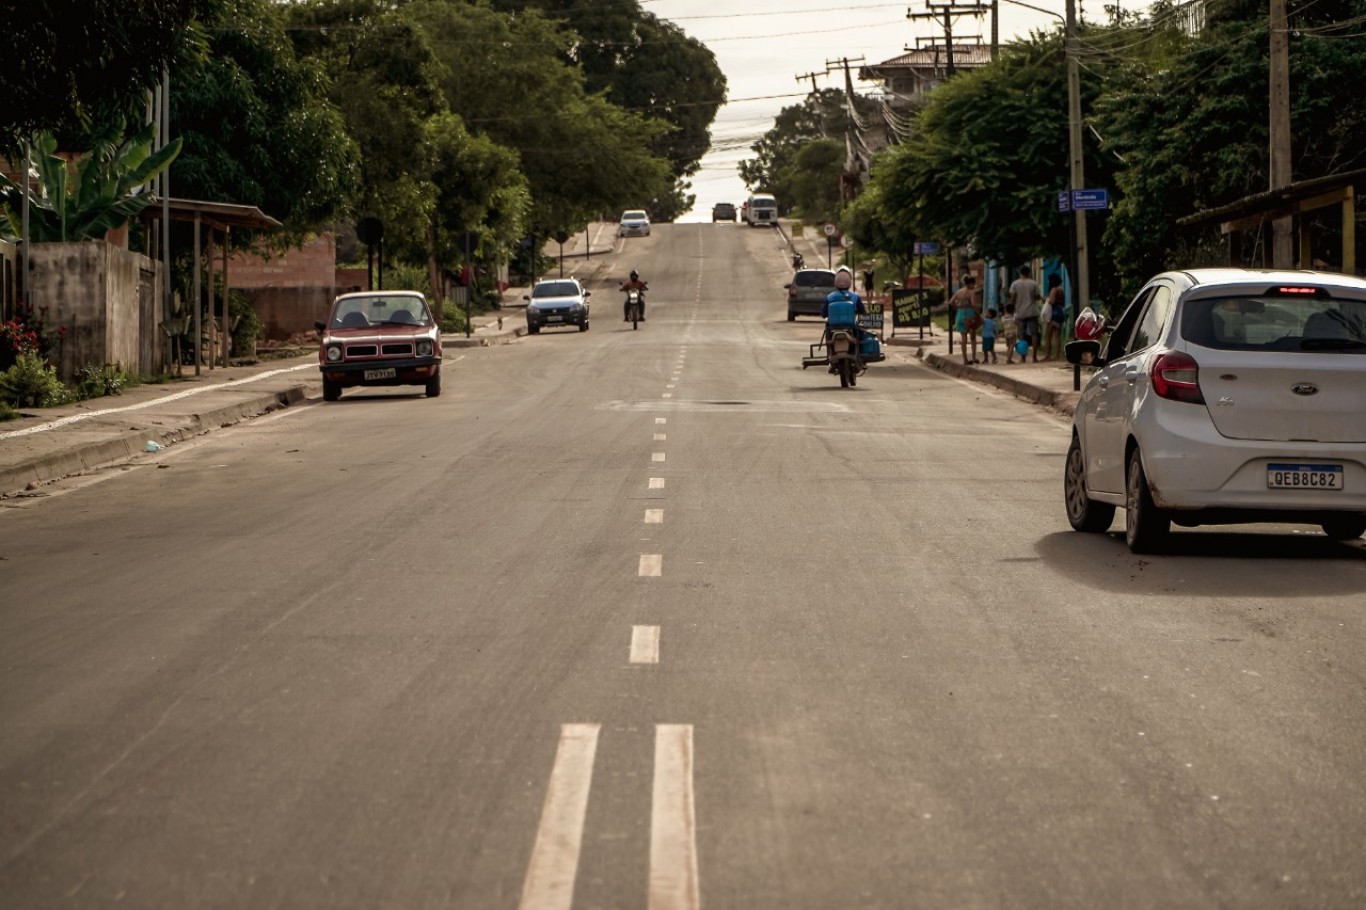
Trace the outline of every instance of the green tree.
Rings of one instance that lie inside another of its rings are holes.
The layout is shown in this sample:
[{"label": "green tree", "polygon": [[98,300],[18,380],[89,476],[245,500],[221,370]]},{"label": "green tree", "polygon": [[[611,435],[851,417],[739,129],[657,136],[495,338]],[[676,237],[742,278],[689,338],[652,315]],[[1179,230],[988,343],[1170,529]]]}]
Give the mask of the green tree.
[{"label": "green tree", "polygon": [[774,125],[751,147],[756,157],[741,162],[738,167],[741,178],[752,191],[764,191],[774,194],[783,213],[790,213],[796,193],[790,182],[797,172],[794,167],[798,154],[805,145],[816,140],[842,139],[848,126],[848,117],[844,92],[832,89],[823,89],[808,96],[800,104],[785,106],[777,115]]},{"label": "green tree", "polygon": [[42,129],[65,134],[97,120],[119,119],[130,102],[140,101],[146,89],[159,82],[165,66],[189,54],[198,36],[192,23],[209,9],[215,0],[75,0],[28,0],[6,4],[2,26],[11,51],[0,75],[0,148],[16,151],[26,138]]},{"label": "green tree", "polygon": [[651,151],[671,162],[671,185],[647,207],[655,220],[670,220],[690,208],[695,198],[688,194],[688,178],[696,173],[701,158],[710,147],[710,128],[726,96],[726,80],[710,49],[673,23],[643,11],[637,0],[605,0],[587,5],[578,0],[497,0],[494,7],[520,13],[532,8],[572,29],[576,38],[564,52],[563,59],[581,69],[588,93],[605,93],[608,100],[625,109],[667,122],[673,129],[661,134],[651,145]]},{"label": "green tree", "polygon": [[318,61],[299,61],[286,34],[280,8],[269,0],[219,0],[205,22],[206,53],[174,76],[172,130],[184,138],[184,151],[172,175],[176,195],[256,206],[285,223],[285,233],[267,238],[275,244],[296,241],[300,235],[337,219],[357,186],[359,157],[341,113],[327,100],[328,80]]},{"label": "green tree", "polygon": [[444,67],[439,80],[451,108],[471,130],[517,152],[531,192],[531,222],[542,237],[558,229],[572,230],[596,216],[658,197],[667,190],[669,163],[649,151],[668,125],[622,109],[601,96],[587,93],[580,70],[564,61],[577,36],[533,9],[516,16],[462,0],[417,0],[406,8],[424,26]]},{"label": "green tree", "polygon": [[780,180],[789,198],[789,204],[794,214],[809,222],[835,221],[839,219],[841,198],[839,181],[846,162],[846,149],[844,141],[836,139],[815,139],[798,147],[791,166]]}]

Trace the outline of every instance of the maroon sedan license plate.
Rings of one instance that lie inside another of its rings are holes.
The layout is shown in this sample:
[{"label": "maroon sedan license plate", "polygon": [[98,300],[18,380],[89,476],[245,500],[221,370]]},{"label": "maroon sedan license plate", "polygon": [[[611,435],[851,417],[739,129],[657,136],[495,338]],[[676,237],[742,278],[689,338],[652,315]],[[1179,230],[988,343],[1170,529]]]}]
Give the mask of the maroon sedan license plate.
[{"label": "maroon sedan license plate", "polygon": [[364,380],[369,381],[391,379],[396,378],[396,372],[395,368],[384,368],[382,369],[369,369],[364,371]]}]

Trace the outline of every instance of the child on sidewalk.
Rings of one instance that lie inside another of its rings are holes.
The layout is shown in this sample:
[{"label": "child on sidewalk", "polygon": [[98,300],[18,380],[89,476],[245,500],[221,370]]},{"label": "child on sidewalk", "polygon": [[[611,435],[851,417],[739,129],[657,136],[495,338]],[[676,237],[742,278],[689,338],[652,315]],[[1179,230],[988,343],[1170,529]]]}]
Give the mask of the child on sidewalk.
[{"label": "child on sidewalk", "polygon": [[983,357],[983,363],[998,363],[998,358],[994,350],[997,332],[996,313],[995,308],[988,308],[981,326],[981,338]]},{"label": "child on sidewalk", "polygon": [[1015,317],[1015,304],[1007,303],[1005,309],[1005,313],[1001,321],[1000,333],[1003,338],[1007,352],[1007,364],[1013,364],[1018,340],[1018,328]]}]

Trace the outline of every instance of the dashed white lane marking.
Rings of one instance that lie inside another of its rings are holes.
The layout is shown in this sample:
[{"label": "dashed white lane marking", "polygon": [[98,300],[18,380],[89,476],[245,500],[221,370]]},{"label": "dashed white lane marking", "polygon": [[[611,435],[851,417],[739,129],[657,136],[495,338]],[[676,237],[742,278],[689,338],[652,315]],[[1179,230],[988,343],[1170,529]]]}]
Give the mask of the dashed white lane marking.
[{"label": "dashed white lane marking", "polygon": [[677,386],[673,383],[668,383],[670,384],[666,384],[666,388],[669,389],[673,389]]},{"label": "dashed white lane marking", "polygon": [[570,910],[572,901],[600,724],[567,724],[562,726],[559,744],[519,905],[520,910]]},{"label": "dashed white lane marking", "polygon": [[664,392],[666,393],[663,393],[662,398],[666,399],[670,399],[673,397],[672,393],[668,392]]},{"label": "dashed white lane marking", "polygon": [[666,441],[666,433],[654,433],[653,436],[653,441]]},{"label": "dashed white lane marking", "polygon": [[630,664],[659,664],[660,626],[645,626],[637,625],[632,627],[632,637],[630,649]]},{"label": "dashed white lane marking", "polygon": [[662,452],[656,452],[651,454],[652,462],[661,463],[666,461],[666,453]]},{"label": "dashed white lane marking", "polygon": [[649,477],[648,489],[665,489],[665,478]]},{"label": "dashed white lane marking", "polygon": [[648,910],[698,910],[700,904],[695,829],[695,811],[693,789],[693,725],[657,725],[656,730],[655,767],[653,785]]},{"label": "dashed white lane marking", "polygon": [[655,424],[659,425],[663,425],[667,423],[667,418],[663,417],[655,417]]},{"label": "dashed white lane marking", "polygon": [[662,554],[641,554],[639,558],[638,573],[638,577],[658,577],[662,576]]},{"label": "dashed white lane marking", "polygon": [[649,524],[662,524],[664,517],[664,509],[646,509],[644,515],[644,523]]}]

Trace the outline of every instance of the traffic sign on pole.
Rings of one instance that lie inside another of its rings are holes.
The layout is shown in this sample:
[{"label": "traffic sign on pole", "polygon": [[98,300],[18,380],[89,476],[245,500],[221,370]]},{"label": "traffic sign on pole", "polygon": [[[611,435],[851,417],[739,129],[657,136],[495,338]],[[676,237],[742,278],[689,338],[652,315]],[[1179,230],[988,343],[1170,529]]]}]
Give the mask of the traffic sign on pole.
[{"label": "traffic sign on pole", "polygon": [[1070,190],[1057,193],[1057,212],[1064,213],[1072,211],[1071,196]]},{"label": "traffic sign on pole", "polygon": [[827,238],[832,238],[837,234],[838,230],[837,226],[832,223],[826,223],[823,228],[824,233]]},{"label": "traffic sign on pole", "polygon": [[1072,190],[1072,208],[1077,211],[1092,210],[1108,210],[1108,192],[1103,189]]}]

